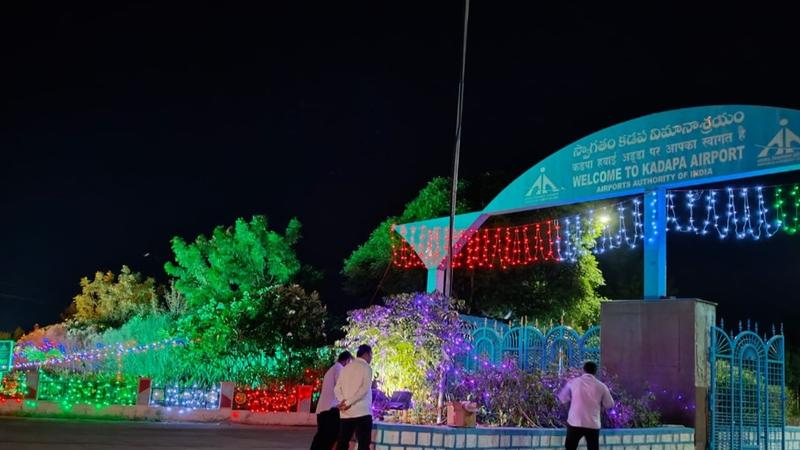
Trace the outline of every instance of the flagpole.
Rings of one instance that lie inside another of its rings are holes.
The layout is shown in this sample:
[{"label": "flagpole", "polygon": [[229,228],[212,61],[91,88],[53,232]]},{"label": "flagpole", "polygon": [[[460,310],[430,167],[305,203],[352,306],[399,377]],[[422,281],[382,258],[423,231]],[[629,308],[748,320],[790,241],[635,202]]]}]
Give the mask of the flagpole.
[{"label": "flagpole", "polygon": [[[452,293],[453,266],[452,266],[455,243],[453,238],[457,199],[458,175],[461,140],[462,131],[464,86],[469,12],[469,0],[465,0],[463,35],[462,40],[462,55],[458,94],[456,127],[451,192],[451,204],[449,222],[449,231],[447,235],[447,250],[444,295],[449,298]],[[444,404],[444,391],[446,387],[447,367],[450,363],[449,356],[445,352],[440,376],[439,391],[437,406],[437,423],[442,423],[442,412]]]},{"label": "flagpole", "polygon": [[457,113],[455,143],[452,172],[451,203],[449,222],[449,231],[447,237],[448,248],[447,252],[444,294],[449,297],[452,293],[452,283],[453,273],[452,269],[453,255],[455,245],[454,234],[454,224],[456,212],[458,179],[461,139],[462,133],[464,87],[467,45],[468,22],[469,16],[469,0],[465,0],[464,20],[462,44],[462,52],[460,76],[458,94]]}]

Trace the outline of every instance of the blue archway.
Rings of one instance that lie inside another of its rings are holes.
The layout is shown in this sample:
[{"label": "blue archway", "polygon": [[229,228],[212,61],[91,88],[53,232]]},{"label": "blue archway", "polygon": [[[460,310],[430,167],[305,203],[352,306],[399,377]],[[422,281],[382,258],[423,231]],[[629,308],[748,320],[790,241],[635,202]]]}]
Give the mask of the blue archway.
[{"label": "blue archway", "polygon": [[[666,189],[772,174],[800,169],[800,133],[800,111],[782,108],[744,105],[719,105],[681,109],[649,115],[618,124],[589,135],[560,149],[526,171],[504,189],[481,211],[456,216],[455,251],[459,251],[466,241],[490,216],[631,195],[645,194],[645,217],[652,217],[657,227],[645,230],[644,273],[644,298],[656,299],[666,294]],[[441,290],[444,264],[447,256],[448,217],[398,225],[396,231],[410,244],[435,235],[436,245],[413,246],[428,270],[428,291]]]}]

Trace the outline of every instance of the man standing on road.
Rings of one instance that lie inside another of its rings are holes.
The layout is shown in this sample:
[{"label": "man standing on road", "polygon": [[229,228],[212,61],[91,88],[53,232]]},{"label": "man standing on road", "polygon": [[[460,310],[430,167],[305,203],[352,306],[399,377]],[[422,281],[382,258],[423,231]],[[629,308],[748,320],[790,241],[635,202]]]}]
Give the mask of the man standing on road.
[{"label": "man standing on road", "polygon": [[340,412],[338,408],[339,403],[335,398],[334,390],[342,370],[348,363],[352,361],[352,356],[349,351],[344,351],[338,357],[337,361],[324,375],[320,396],[317,405],[317,420],[318,428],[311,445],[311,450],[331,450],[336,442],[339,433],[340,423]]},{"label": "man standing on road", "polygon": [[614,401],[606,385],[595,378],[598,368],[596,362],[588,361],[584,365],[583,369],[585,373],[581,376],[571,379],[557,395],[562,404],[570,403],[565,444],[566,450],[576,450],[581,438],[585,437],[587,445],[587,450],[599,450],[599,433],[601,426],[600,412],[602,408],[608,409],[614,406]]},{"label": "man standing on road", "polygon": [[357,358],[343,369],[336,384],[334,392],[339,403],[340,417],[340,428],[336,450],[348,450],[351,437],[356,433],[359,450],[369,450],[371,442],[372,428],[372,369],[370,365],[372,358],[372,348],[367,345],[360,345],[357,351]]}]

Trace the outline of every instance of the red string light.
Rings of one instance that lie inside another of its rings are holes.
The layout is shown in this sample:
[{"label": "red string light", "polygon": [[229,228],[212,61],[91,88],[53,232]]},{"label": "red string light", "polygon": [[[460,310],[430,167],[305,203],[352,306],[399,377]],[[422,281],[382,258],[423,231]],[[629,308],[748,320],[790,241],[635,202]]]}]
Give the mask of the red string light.
[{"label": "red string light", "polygon": [[[413,248],[411,243],[407,242],[403,239],[397,237],[396,233],[393,230],[390,234],[390,238],[392,249],[392,261],[395,266],[406,269],[418,268],[425,267],[423,262]],[[410,238],[413,243],[413,235],[411,233]]]},{"label": "red string light", "polygon": [[281,383],[266,387],[254,388],[236,386],[234,398],[234,409],[255,412],[286,412],[295,410],[298,401],[320,392],[323,380],[319,373],[310,369],[305,369],[305,383],[293,385]]},{"label": "red string light", "polygon": [[238,388],[235,396],[236,404],[236,409],[245,409],[254,412],[286,412],[291,410],[297,403],[297,386],[279,386],[274,388]]},{"label": "red string light", "polygon": [[[453,268],[484,269],[504,269],[523,266],[549,261],[560,261],[561,228],[557,220],[547,220],[529,224],[481,229],[470,236],[461,246],[462,250],[457,253],[453,259]],[[413,229],[408,242],[392,233],[392,264],[396,267],[404,269],[427,267],[415,249],[424,249],[423,255],[433,261],[442,259],[441,247],[438,243],[441,237],[438,230],[420,230],[419,241],[415,243]]]},{"label": "red string light", "polygon": [[23,375],[17,374],[6,374],[6,376],[2,376],[0,380],[0,405],[10,400],[20,404],[27,390]]}]

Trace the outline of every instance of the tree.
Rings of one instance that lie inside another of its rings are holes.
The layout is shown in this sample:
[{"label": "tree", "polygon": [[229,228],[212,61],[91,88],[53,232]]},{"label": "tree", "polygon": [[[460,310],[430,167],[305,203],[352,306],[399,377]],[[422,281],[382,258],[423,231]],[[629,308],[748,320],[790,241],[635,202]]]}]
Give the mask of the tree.
[{"label": "tree", "polygon": [[800,353],[793,345],[789,345],[785,351],[786,365],[786,400],[787,422],[794,424],[800,423]]},{"label": "tree", "polygon": [[189,364],[205,365],[208,373],[235,375],[232,365],[224,362],[254,352],[270,356],[280,352],[286,353],[287,348],[307,346],[321,342],[325,311],[316,293],[308,294],[299,286],[285,286],[304,273],[293,247],[300,237],[300,223],[295,218],[290,221],[283,235],[268,229],[266,217],[254,216],[251,220],[237,219],[233,227],[216,227],[210,238],[200,235],[190,244],[177,237],[171,241],[176,260],[165,265],[166,272],[175,278],[174,287],[185,298],[185,312],[177,319],[177,333],[193,342],[186,349]]},{"label": "tree", "polygon": [[10,340],[12,335],[12,332],[0,331],[0,340]]},{"label": "tree", "polygon": [[459,292],[464,292],[470,307],[470,313],[501,319],[516,319],[526,317],[544,322],[561,322],[584,329],[596,323],[599,317],[600,302],[604,299],[596,291],[603,283],[603,277],[593,254],[580,255],[575,263],[555,262],[544,262],[524,268],[512,269],[505,271],[462,270],[457,271],[454,280]]},{"label": "tree", "polygon": [[[256,312],[246,317],[242,324],[242,334],[251,341],[261,341],[263,347],[272,348],[281,345],[293,349],[315,347],[324,344],[324,324],[326,316],[326,310],[319,298],[317,292],[308,293],[300,285],[278,286],[260,291],[256,295]],[[244,297],[251,297],[250,293],[244,293]]]},{"label": "tree", "polygon": [[[579,257],[577,263],[545,263],[503,271],[455,269],[453,295],[465,298],[468,312],[502,319],[526,317],[543,321],[563,321],[584,327],[597,320],[602,297],[597,291],[605,282],[593,254],[587,252]],[[373,231],[366,243],[357,248],[345,262],[343,270],[348,291],[362,295],[371,295],[378,283],[385,294],[392,294],[417,290],[425,283],[425,271],[421,269],[408,271],[391,268],[391,225],[449,215],[450,181],[444,178],[435,178],[407,205],[402,215],[388,218]],[[478,183],[464,183],[459,187],[460,197],[457,211],[480,210],[507,184],[507,175],[487,174],[482,175]],[[483,226],[490,227],[519,224],[572,215],[580,210],[578,206],[532,211],[511,216],[491,217]],[[586,233],[582,242],[578,243],[583,249],[591,249],[598,230],[594,233]]]},{"label": "tree", "polygon": [[417,403],[435,404],[440,370],[451,370],[454,362],[469,352],[468,331],[459,317],[459,311],[463,309],[463,302],[437,293],[431,294],[418,293],[393,296],[384,299],[385,306],[376,305],[350,312],[345,330],[347,335],[338,346],[352,349],[361,344],[370,344],[374,349],[372,366],[385,391],[391,393],[397,390],[410,390]]},{"label": "tree", "polygon": [[[412,222],[447,215],[450,211],[450,196],[451,182],[449,178],[437,177],[426,184],[414,199],[407,203],[402,214],[398,216],[392,216],[381,222],[371,234],[366,242],[358,247],[344,262],[342,272],[346,279],[344,288],[350,293],[363,296],[371,295],[380,282],[385,293],[397,293],[418,290],[425,281],[425,274],[421,271],[393,271],[389,266],[392,258],[391,245],[391,228],[393,224]],[[470,207],[464,199],[460,199],[456,209],[460,213],[468,211]],[[462,181],[459,185],[459,191],[466,189],[468,185]]]},{"label": "tree", "polygon": [[174,280],[170,280],[168,289],[162,285],[164,302],[167,310],[172,316],[177,317],[182,315],[187,311],[186,299],[175,287]]},{"label": "tree", "polygon": [[300,269],[300,264],[293,247],[300,236],[300,223],[296,218],[290,221],[283,236],[269,229],[265,216],[254,216],[249,222],[241,218],[237,219],[233,227],[215,227],[210,239],[203,235],[198,236],[194,242],[189,244],[179,237],[173,237],[172,248],[175,255],[175,262],[166,262],[165,271],[175,278],[175,288],[186,297],[187,305],[191,308],[205,305],[213,300],[225,305],[244,292],[254,293],[260,288],[289,282]]},{"label": "tree", "polygon": [[85,277],[80,281],[81,293],[75,296],[72,304],[67,310],[68,316],[68,322],[72,328],[82,328],[94,326],[100,329],[115,328],[120,326],[133,316],[158,311],[158,297],[156,293],[155,282],[152,278],[143,278],[141,274],[133,272],[124,264],[118,276],[110,271],[104,273],[97,271],[92,281]]}]

